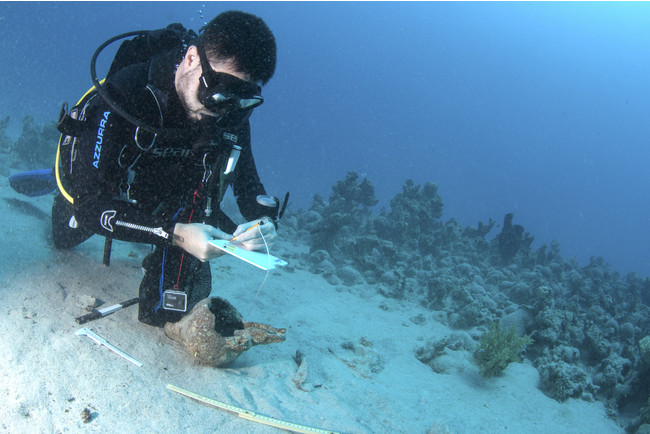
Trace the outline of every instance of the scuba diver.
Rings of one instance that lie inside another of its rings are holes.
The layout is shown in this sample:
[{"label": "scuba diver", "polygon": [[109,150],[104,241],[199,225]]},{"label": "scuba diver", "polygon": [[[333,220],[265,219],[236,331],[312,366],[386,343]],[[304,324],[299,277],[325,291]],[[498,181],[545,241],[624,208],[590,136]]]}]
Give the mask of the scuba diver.
[{"label": "scuba diver", "polygon": [[[268,196],[258,174],[251,149],[249,115],[262,101],[261,88],[273,75],[276,62],[276,46],[274,36],[262,19],[244,12],[230,11],[218,15],[196,34],[175,23],[163,29],[142,34],[122,43],[103,83],[97,80],[94,68],[97,55],[108,44],[136,33],[117,36],[99,47],[91,62],[91,75],[95,85],[69,112],[64,104],[58,127],[62,134],[57,155],[56,177],[61,194],[56,196],[52,209],[53,243],[57,249],[70,249],[95,233],[113,239],[155,245],[155,249],[142,263],[145,274],[139,288],[139,321],[156,326],[177,321],[212,290],[209,260],[224,253],[208,242],[213,239],[236,240],[249,250],[265,250],[275,241],[277,222],[282,213],[278,199]],[[219,205],[228,186],[232,187],[241,214],[248,222],[237,226],[221,210]]]}]

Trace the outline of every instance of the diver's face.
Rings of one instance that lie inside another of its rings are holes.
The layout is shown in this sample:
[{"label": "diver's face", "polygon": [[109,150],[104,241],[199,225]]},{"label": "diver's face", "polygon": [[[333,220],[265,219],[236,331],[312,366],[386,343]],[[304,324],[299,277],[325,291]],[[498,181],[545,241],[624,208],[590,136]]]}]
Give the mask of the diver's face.
[{"label": "diver's face", "polygon": [[[217,116],[202,105],[198,97],[198,92],[202,70],[199,57],[196,46],[190,46],[178,67],[175,74],[175,86],[176,90],[189,118],[193,120],[200,120],[205,116]],[[224,61],[216,62],[210,61],[210,67],[216,72],[223,72],[234,76],[242,80],[249,80],[248,75],[238,70],[234,67],[234,63],[229,59]]]}]

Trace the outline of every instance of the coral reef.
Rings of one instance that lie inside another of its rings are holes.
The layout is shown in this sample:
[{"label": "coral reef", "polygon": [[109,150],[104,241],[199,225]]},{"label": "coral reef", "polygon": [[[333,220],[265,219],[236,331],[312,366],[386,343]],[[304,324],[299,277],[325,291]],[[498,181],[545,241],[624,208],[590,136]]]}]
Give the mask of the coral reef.
[{"label": "coral reef", "polygon": [[13,141],[7,136],[7,128],[9,121],[9,115],[3,119],[0,119],[0,175],[8,177],[10,175],[8,158],[7,158],[10,154],[13,145]]},{"label": "coral reef", "polygon": [[403,186],[403,191],[395,196],[390,202],[390,213],[382,212],[380,222],[385,223],[382,231],[388,239],[392,241],[399,247],[416,249],[424,253],[434,253],[437,245],[434,235],[434,230],[438,225],[438,221],[442,215],[443,207],[442,199],[437,192],[438,186],[428,181],[420,190],[420,185],[415,185],[413,181],[408,179]]},{"label": "coral reef", "polygon": [[[585,266],[561,255],[559,243],[553,241],[536,249],[531,248],[533,237],[513,222],[513,216],[506,215],[501,233],[488,238],[495,225],[494,220],[464,228],[454,219],[441,221],[443,202],[434,183],[427,183],[422,187],[407,179],[402,190],[390,203],[392,208],[375,213],[371,208],[376,201],[371,182],[351,172],[345,180],[337,182],[328,202],[317,196],[310,210],[293,212],[282,224],[307,242],[312,250],[304,258],[306,268],[323,276],[332,285],[368,292],[375,291],[387,297],[417,302],[434,312],[437,318],[456,330],[478,336],[497,320],[510,330],[514,325],[519,335],[529,335],[533,341],[526,349],[526,356],[540,372],[542,391],[560,401],[571,398],[604,401],[611,414],[633,431],[642,423],[648,423],[641,415],[647,413],[650,384],[650,286],[650,279],[631,273],[623,276],[612,270],[603,258],[595,257]],[[438,372],[448,369],[443,359],[452,349],[446,342],[429,342],[415,351],[415,356]],[[621,419],[622,408],[627,415],[637,412],[637,419]],[[362,189],[369,199],[363,200]]]},{"label": "coral reef", "polygon": [[363,233],[366,227],[359,227],[359,223],[364,223],[371,215],[369,208],[377,204],[377,200],[374,191],[374,187],[367,178],[359,181],[359,175],[355,172],[349,172],[344,180],[339,181],[332,187],[333,191],[329,198],[329,202],[325,203],[320,196],[315,195],[312,211],[319,215],[318,220],[312,224],[312,250],[325,250],[331,253],[353,253],[355,247],[345,241],[351,238],[355,238],[358,233]]},{"label": "coral reef", "polygon": [[650,364],[650,336],[645,336],[645,337],[640,340],[639,339],[639,344],[640,356],[643,361]]},{"label": "coral reef", "polygon": [[0,153],[6,153],[10,152],[13,143],[6,133],[7,128],[10,118],[8,115],[4,119],[0,119]]},{"label": "coral reef", "polygon": [[[60,134],[56,128],[56,123],[52,122],[41,125],[36,125],[32,116],[25,116],[22,121],[22,131],[20,136],[14,141],[7,134],[7,127],[10,120],[9,115],[3,119],[0,119],[0,154],[6,154],[14,158],[6,162],[12,168],[25,170],[38,169],[53,167],[56,153],[56,148]],[[6,172],[5,168],[1,172]],[[2,174],[6,176],[8,172]]]},{"label": "coral reef", "polygon": [[586,372],[575,365],[559,360],[547,362],[538,366],[541,377],[540,388],[548,395],[560,401],[564,401],[569,398],[580,398],[586,390],[589,390]]},{"label": "coral reef", "polygon": [[497,249],[503,263],[506,264],[510,263],[516,254],[524,248],[529,248],[532,243],[533,239],[528,233],[524,234],[524,228],[520,225],[513,225],[512,223],[514,215],[512,212],[505,215],[502,230],[497,237],[496,240]]},{"label": "coral reef", "polygon": [[310,259],[313,271],[336,277],[327,279],[336,285],[341,280],[348,284],[359,282],[358,276],[348,268],[332,270],[332,266],[340,267],[351,266],[367,281],[374,283],[382,279],[398,279],[403,287],[409,284],[401,273],[397,276],[385,275],[385,271],[397,268],[409,268],[407,263],[408,255],[403,251],[414,250],[430,256],[438,247],[435,231],[443,225],[437,220],[441,217],[443,204],[435,184],[427,182],[423,188],[408,179],[403,187],[403,191],[392,200],[390,213],[383,209],[380,215],[373,214],[370,208],[377,203],[372,183],[367,178],[360,181],[357,173],[349,172],[345,180],[336,182],[328,202],[316,195],[309,211],[298,216],[300,225],[309,232],[308,242],[313,255]]},{"label": "coral reef", "polygon": [[30,169],[36,169],[53,167],[55,158],[56,148],[60,133],[57,131],[55,122],[51,122],[41,126],[35,125],[33,117],[29,116],[24,116],[23,123],[22,134],[15,143],[13,147],[25,168]]}]

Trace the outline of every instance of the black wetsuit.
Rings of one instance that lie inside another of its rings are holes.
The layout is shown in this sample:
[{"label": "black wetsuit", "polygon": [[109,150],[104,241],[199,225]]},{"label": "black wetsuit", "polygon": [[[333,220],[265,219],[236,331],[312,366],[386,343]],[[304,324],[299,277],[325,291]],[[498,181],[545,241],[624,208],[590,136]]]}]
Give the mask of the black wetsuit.
[{"label": "black wetsuit", "polygon": [[[156,325],[180,319],[182,313],[161,309],[161,291],[174,289],[188,293],[189,307],[210,294],[210,272],[208,263],[202,263],[177,247],[170,246],[174,223],[208,223],[230,234],[237,226],[219,210],[219,182],[231,186],[242,214],[248,221],[264,216],[268,209],[258,204],[255,197],[266,193],[257,172],[250,146],[250,128],[248,120],[235,127],[218,128],[213,117],[197,122],[188,119],[174,86],[175,58],[171,52],[144,63],[128,66],[107,79],[105,88],[121,108],[152,126],[163,129],[164,133],[156,137],[149,150],[154,134],[138,129],[136,142],[136,126],[124,119],[98,95],[91,95],[85,99],[85,132],[78,134],[77,153],[74,165],[74,208],[59,195],[53,207],[53,223],[54,245],[59,248],[69,248],[81,242],[94,233],[120,240],[156,245],[156,250],[142,262],[147,272],[140,286],[140,321]],[[242,147],[240,156],[233,172],[226,178],[220,177],[224,162],[230,155],[233,143]],[[212,196],[212,214],[208,217],[205,212],[208,194]],[[79,228],[69,228],[69,217],[73,214]],[[164,280],[160,288],[160,276],[164,266]]]}]

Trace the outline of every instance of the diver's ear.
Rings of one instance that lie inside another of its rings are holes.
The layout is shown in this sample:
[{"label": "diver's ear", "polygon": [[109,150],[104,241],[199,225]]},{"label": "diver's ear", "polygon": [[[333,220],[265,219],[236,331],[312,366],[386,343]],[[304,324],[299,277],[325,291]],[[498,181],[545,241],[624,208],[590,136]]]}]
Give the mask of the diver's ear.
[{"label": "diver's ear", "polygon": [[195,45],[191,45],[187,50],[184,57],[182,62],[186,68],[190,70],[196,68],[200,68],[200,59],[198,53],[197,47]]}]

